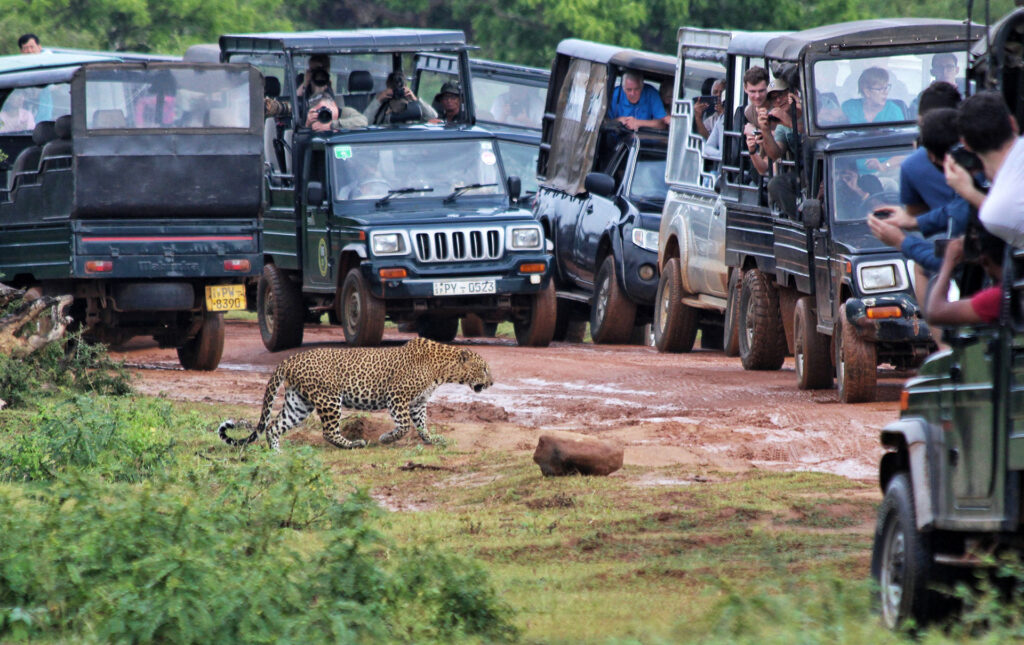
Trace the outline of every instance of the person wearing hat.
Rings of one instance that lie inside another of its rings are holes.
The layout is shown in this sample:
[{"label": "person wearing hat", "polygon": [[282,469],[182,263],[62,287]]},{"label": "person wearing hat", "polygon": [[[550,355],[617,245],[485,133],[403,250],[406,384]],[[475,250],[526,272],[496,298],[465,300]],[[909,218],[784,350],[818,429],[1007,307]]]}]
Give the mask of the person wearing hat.
[{"label": "person wearing hat", "polygon": [[767,156],[773,161],[786,157],[791,157],[796,147],[797,129],[794,125],[790,108],[794,105],[798,122],[802,110],[799,95],[790,91],[789,84],[782,78],[778,77],[769,82],[765,105],[757,109],[757,119],[759,127],[763,133],[770,133],[771,136],[765,136],[763,148]]},{"label": "person wearing hat", "polygon": [[439,118],[431,120],[431,123],[443,123],[447,125],[463,121],[465,120],[462,108],[461,88],[457,81],[448,81],[443,84],[439,93],[435,98],[435,102],[439,107]]}]

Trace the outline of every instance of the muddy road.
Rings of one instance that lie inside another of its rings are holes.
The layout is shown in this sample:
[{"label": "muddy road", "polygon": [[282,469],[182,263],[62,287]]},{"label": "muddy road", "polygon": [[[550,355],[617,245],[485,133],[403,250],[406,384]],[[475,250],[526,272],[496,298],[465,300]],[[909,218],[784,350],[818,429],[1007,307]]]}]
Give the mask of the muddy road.
[{"label": "muddy road", "polygon": [[[470,347],[489,360],[496,386],[476,395],[464,386],[444,385],[436,391],[428,408],[428,421],[455,440],[460,449],[491,448],[532,453],[540,432],[553,429],[573,431],[618,440],[625,446],[625,463],[643,466],[684,465],[695,473],[757,469],[822,471],[868,481],[875,477],[881,450],[878,444],[879,428],[898,417],[898,393],[905,375],[880,373],[879,402],[854,405],[839,404],[835,390],[798,391],[791,357],[779,372],[744,372],[737,358],[727,358],[721,352],[697,351],[690,354],[659,354],[653,347],[555,343],[546,349],[520,348],[510,339],[458,339],[454,343]],[[174,350],[161,350],[149,339],[136,339],[110,353],[129,364],[138,391],[177,400],[239,404],[251,407],[250,419],[256,421],[268,374],[283,357],[295,351],[271,354],[262,346],[256,322],[228,321],[224,356],[215,372],[181,371]],[[313,325],[306,328],[303,348],[344,345],[341,328]],[[413,336],[389,330],[384,343],[397,344]],[[310,433],[300,432],[292,440],[309,440]],[[419,440],[412,432],[402,442]],[[379,413],[382,428],[386,413]]]}]

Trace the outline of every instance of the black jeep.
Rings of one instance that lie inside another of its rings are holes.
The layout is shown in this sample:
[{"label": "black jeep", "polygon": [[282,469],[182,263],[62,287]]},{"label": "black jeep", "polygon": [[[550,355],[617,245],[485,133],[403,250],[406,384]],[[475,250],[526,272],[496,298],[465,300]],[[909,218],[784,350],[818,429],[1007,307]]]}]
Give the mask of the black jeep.
[{"label": "black jeep", "polygon": [[[253,63],[278,82],[267,85],[275,100],[292,108],[266,120],[266,149],[270,161],[265,178],[270,206],[265,218],[266,266],[257,288],[258,316],[265,346],[273,352],[301,344],[304,322],[318,321],[325,312],[332,323],[340,324],[350,345],[379,345],[386,320],[413,325],[422,336],[447,342],[457,334],[460,318],[473,315],[486,325],[512,320],[519,344],[541,346],[551,341],[555,320],[555,300],[546,245],[540,226],[518,203],[521,189],[519,178],[507,175],[495,136],[474,126],[474,99],[469,77],[468,48],[460,31],[392,29],[304,33],[228,35],[220,39],[223,60]],[[296,91],[303,86],[296,78],[313,56],[329,58],[329,77],[340,106],[366,111],[369,123],[374,123],[373,109],[389,78],[407,81],[414,95],[423,91],[408,74],[418,69],[421,55],[449,54],[458,73],[463,110],[456,124],[425,123],[428,109],[410,98],[407,109],[380,126],[339,125],[316,129]]]}]

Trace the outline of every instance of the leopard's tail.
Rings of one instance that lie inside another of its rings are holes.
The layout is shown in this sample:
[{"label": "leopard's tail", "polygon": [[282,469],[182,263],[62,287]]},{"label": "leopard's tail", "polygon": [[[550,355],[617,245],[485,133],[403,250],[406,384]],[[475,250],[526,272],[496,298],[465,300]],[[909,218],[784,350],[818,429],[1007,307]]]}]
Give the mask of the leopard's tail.
[{"label": "leopard's tail", "polygon": [[[240,439],[235,439],[227,435],[227,431],[237,426],[233,419],[225,420],[218,429],[219,436],[227,444],[233,446],[243,446],[255,442],[265,430],[272,411],[273,403],[281,384],[285,379],[284,370],[280,364],[275,370],[270,379],[266,388],[261,416],[256,427],[247,437]],[[252,426],[247,423],[245,425]]]}]

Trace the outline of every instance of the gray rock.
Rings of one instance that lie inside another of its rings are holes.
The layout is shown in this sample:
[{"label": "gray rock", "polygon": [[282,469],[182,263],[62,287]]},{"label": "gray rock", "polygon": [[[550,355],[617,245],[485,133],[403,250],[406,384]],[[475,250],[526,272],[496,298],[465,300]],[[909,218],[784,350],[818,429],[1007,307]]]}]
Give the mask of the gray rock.
[{"label": "gray rock", "polygon": [[590,475],[609,475],[622,467],[624,451],[622,447],[616,444],[585,435],[566,432],[550,432],[541,435],[533,458],[545,476],[562,476],[575,474]]}]

